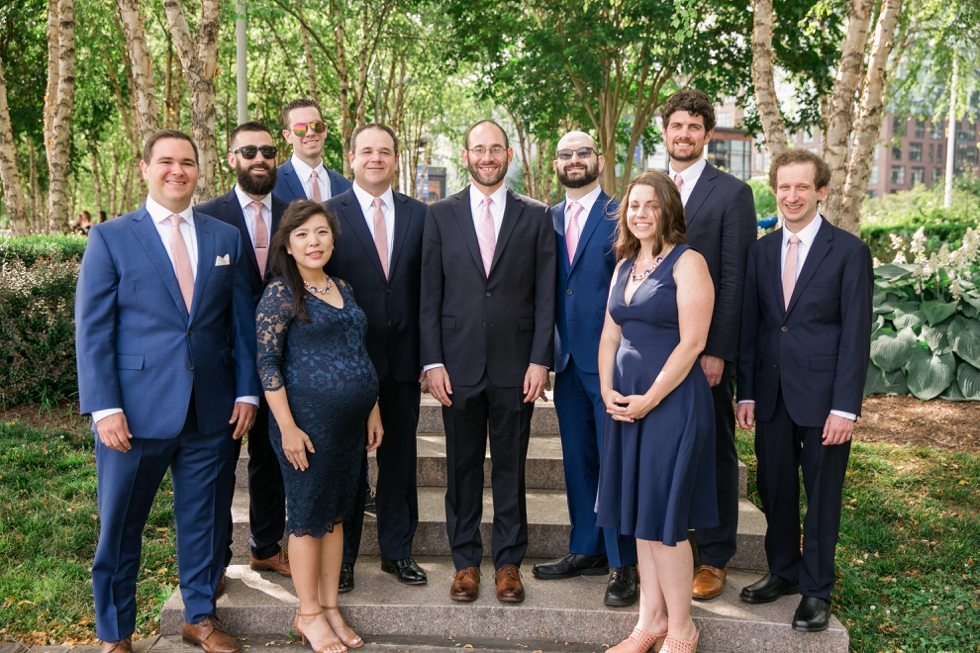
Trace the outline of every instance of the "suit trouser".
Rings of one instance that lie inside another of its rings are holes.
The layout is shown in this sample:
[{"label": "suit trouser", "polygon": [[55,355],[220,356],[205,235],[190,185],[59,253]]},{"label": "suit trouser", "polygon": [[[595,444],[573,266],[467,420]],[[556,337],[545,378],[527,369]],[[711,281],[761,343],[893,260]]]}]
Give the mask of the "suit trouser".
[{"label": "suit trouser", "polygon": [[[827,446],[822,444],[823,427],[806,427],[795,424],[787,411],[780,390],[771,420],[757,422],[755,444],[758,461],[758,489],[768,523],[765,544],[770,572],[783,579],[799,583],[800,594],[829,601],[835,578],[834,562],[841,512],[842,489],[851,443]],[[799,471],[801,467],[808,508],[804,517],[802,555],[800,548]]]},{"label": "suit trouser", "polygon": [[724,376],[720,383],[712,389],[716,425],[715,466],[719,524],[715,527],[696,530],[695,534],[700,564],[723,569],[735,554],[738,522],[738,461],[735,443],[735,417],[733,405],[733,378]]},{"label": "suit trouser", "polygon": [[476,386],[453,385],[452,406],[442,408],[446,435],[447,477],[446,508],[447,528],[454,564],[457,570],[481,564],[483,547],[480,527],[483,509],[484,466],[489,424],[489,437],[492,468],[491,482],[494,512],[491,543],[494,566],[497,570],[507,564],[520,565],[526,553],[528,541],[525,471],[533,403],[523,403],[524,393],[521,387],[496,387],[485,373]]},{"label": "suit trouser", "polygon": [[600,390],[599,375],[585,372],[578,368],[570,357],[565,370],[556,374],[554,398],[562,447],[566,493],[571,524],[569,553],[592,556],[607,554],[611,567],[620,567],[637,564],[635,538],[619,535],[617,528],[597,528],[595,508],[600,466],[602,418],[606,411]]},{"label": "suit trouser", "polygon": [[104,641],[116,641],[133,634],[136,618],[136,583],[139,570],[143,530],[156,493],[168,467],[171,471],[177,539],[177,558],[185,622],[196,623],[215,613],[214,601],[227,543],[226,519],[232,500],[235,444],[231,428],[207,435],[199,433],[192,400],[187,420],[180,434],[170,439],[143,439],[135,437],[130,441],[132,448],[124,453],[104,446],[96,434],[96,462],[98,477],[98,502],[101,530],[92,570],[97,636]]},{"label": "suit trouser", "polygon": [[[391,560],[399,560],[412,556],[412,544],[418,523],[417,458],[417,429],[419,420],[421,391],[419,382],[404,383],[396,381],[390,374],[379,385],[379,407],[384,433],[381,444],[376,453],[378,472],[376,491],[377,529],[381,557]],[[356,560],[362,535],[366,481],[363,474],[354,513],[344,522],[345,542],[343,561],[352,565]]]}]

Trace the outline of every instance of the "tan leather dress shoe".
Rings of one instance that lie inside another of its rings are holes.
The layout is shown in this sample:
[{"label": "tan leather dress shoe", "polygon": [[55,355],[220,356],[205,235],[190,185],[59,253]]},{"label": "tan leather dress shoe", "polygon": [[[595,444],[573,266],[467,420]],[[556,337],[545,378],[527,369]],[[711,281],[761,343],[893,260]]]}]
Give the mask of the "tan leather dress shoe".
[{"label": "tan leather dress shoe", "polygon": [[480,577],[480,570],[476,567],[467,567],[456,572],[450,590],[450,599],[458,601],[472,601],[478,598]]},{"label": "tan leather dress shoe", "polygon": [[127,637],[117,641],[106,641],[102,643],[101,649],[101,653],[132,653],[132,637]]},{"label": "tan leather dress shoe", "polygon": [[706,600],[715,598],[721,595],[724,590],[727,573],[726,569],[720,569],[706,565],[700,565],[693,581],[692,595],[695,600]]},{"label": "tan leather dress shoe", "polygon": [[207,616],[200,622],[194,625],[184,621],[182,628],[182,638],[184,642],[202,647],[206,653],[241,653],[241,647],[237,640],[225,632],[216,618],[212,616]]},{"label": "tan leather dress shoe", "polygon": [[262,560],[258,560],[250,554],[250,569],[257,571],[263,571],[268,570],[275,571],[284,576],[291,577],[291,572],[287,554],[281,549],[275,556]]},{"label": "tan leather dress shoe", "polygon": [[497,596],[498,600],[506,602],[520,602],[524,600],[525,594],[519,569],[515,564],[507,564],[496,571],[494,576],[496,583]]}]

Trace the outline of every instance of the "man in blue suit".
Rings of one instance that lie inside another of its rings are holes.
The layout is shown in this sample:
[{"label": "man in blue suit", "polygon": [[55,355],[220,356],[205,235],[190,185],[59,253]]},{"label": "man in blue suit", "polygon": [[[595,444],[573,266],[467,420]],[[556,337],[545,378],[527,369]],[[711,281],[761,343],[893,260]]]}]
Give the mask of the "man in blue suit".
[{"label": "man in blue suit", "polygon": [[322,203],[350,189],[352,183],[340,174],[323,166],[323,155],[327,126],[322,117],[321,109],[315,101],[308,99],[298,99],[287,104],[282,110],[283,136],[293,149],[291,158],[278,169],[278,178],[272,193],[287,203],[297,199],[309,199]]},{"label": "man in blue suit", "polygon": [[136,614],[135,596],[143,529],[157,489],[169,466],[172,475],[180,584],[184,608],[183,639],[213,653],[239,653],[239,643],[224,631],[215,617],[215,595],[221,573],[234,470],[235,441],[254,424],[260,390],[255,363],[256,353],[254,323],[241,236],[237,230],[191,209],[190,204],[199,176],[197,148],[185,133],[164,130],[147,139],[140,166],[150,192],[145,205],[136,211],[92,228],[82,263],[76,292],[76,348],[81,412],[92,416],[96,442],[100,535],[92,571],[97,633],[104,653],[131,653]]},{"label": "man in blue suit", "polygon": [[594,509],[599,475],[601,428],[605,407],[600,393],[598,370],[598,348],[615,261],[616,214],[619,204],[602,190],[598,181],[604,166],[604,158],[598,154],[595,140],[584,132],[572,131],[559,140],[554,168],[562,185],[566,188],[566,200],[551,208],[557,247],[557,303],[555,345],[555,402],[562,444],[566,490],[571,524],[569,554],[556,560],[534,565],[533,574],[543,580],[568,578],[581,575],[603,575],[613,568],[604,598],[605,605],[630,606],[638,599],[637,555],[634,538],[621,536],[616,529],[596,527]]},{"label": "man in blue suit", "polygon": [[[247,275],[253,302],[253,313],[264,291],[267,270],[269,245],[288,204],[271,194],[277,178],[277,152],[271,131],[260,122],[247,122],[235,128],[229,138],[228,164],[235,170],[238,183],[226,194],[197,206],[196,210],[237,228],[241,237],[246,264],[241,271]],[[248,475],[250,564],[253,570],[271,570],[291,577],[288,559],[280,544],[285,528],[286,517],[285,494],[279,461],[269,442],[268,424],[269,420],[268,406],[263,394],[260,398],[257,419],[248,436]],[[232,560],[231,532],[229,524],[229,544],[225,559],[225,568]],[[223,578],[218,591],[223,591]]]},{"label": "man in blue suit", "polygon": [[[873,270],[870,249],[860,239],[836,227],[818,213],[818,203],[826,197],[831,174],[828,164],[808,150],[789,150],[772,159],[769,180],[784,220],[783,227],[763,237],[749,248],[745,281],[738,377],[738,424],[744,429],[756,428],[755,448],[758,461],[758,487],[767,521],[765,545],[770,570],[762,580],[741,590],[741,599],[750,603],[765,603],[798,591],[803,595],[792,622],[794,629],[806,632],[826,630],[829,623],[842,494],[854,422],[860,414],[869,356],[872,316]],[[800,552],[799,471],[800,467],[808,500]]]}]

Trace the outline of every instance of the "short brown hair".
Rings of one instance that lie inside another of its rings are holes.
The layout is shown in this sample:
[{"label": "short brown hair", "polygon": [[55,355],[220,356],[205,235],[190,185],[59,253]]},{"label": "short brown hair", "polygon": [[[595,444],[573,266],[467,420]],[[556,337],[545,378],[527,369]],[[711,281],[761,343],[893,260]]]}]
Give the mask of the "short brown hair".
[{"label": "short brown hair", "polygon": [[290,102],[283,107],[281,115],[282,123],[284,129],[291,129],[291,125],[288,124],[289,117],[289,113],[293,110],[301,108],[315,108],[320,115],[322,121],[323,113],[319,104],[314,100],[306,98],[302,98]]},{"label": "short brown hair", "polygon": [[471,132],[479,126],[485,124],[489,124],[493,125],[499,129],[503,135],[505,148],[509,148],[509,141],[507,133],[501,125],[492,119],[484,119],[479,121],[470,127],[465,134],[464,147],[468,149],[469,145],[469,139]]},{"label": "short brown hair", "polygon": [[392,128],[386,125],[379,123],[367,123],[355,129],[350,138],[349,145],[349,151],[355,154],[357,137],[363,132],[369,129],[375,129],[380,130],[388,134],[392,139],[394,147],[394,154],[398,156],[399,141]]},{"label": "short brown hair", "polygon": [[156,132],[149,137],[146,142],[143,149],[143,160],[148,166],[151,162],[153,148],[158,141],[166,139],[172,139],[183,140],[189,142],[193,149],[195,159],[195,163],[199,164],[199,155],[197,145],[190,136],[185,133],[178,130],[162,130]]},{"label": "short brown hair", "polygon": [[262,132],[267,133],[270,137],[274,138],[274,136],[269,128],[260,122],[250,121],[238,125],[231,133],[228,140],[228,146],[230,150],[232,145],[235,141],[237,135],[244,132]]},{"label": "short brown hair", "polygon": [[633,179],[627,187],[617,212],[618,232],[615,250],[618,259],[633,257],[639,252],[640,242],[629,229],[627,218],[630,193],[638,185],[650,186],[654,189],[660,208],[660,214],[657,221],[657,229],[654,255],[660,254],[666,244],[677,245],[686,243],[686,224],[683,205],[676,185],[664,172],[654,171],[646,171]]},{"label": "short brown hair", "polygon": [[714,107],[706,94],[696,89],[683,89],[670,96],[664,104],[661,112],[662,126],[666,131],[670,116],[677,111],[685,111],[692,115],[702,117],[706,133],[714,129],[716,125]]},{"label": "short brown hair", "polygon": [[789,149],[779,154],[771,160],[769,172],[769,184],[774,191],[777,183],[777,173],[780,167],[802,163],[812,163],[815,168],[815,189],[819,190],[828,186],[831,178],[831,171],[828,164],[816,154],[806,149]]}]

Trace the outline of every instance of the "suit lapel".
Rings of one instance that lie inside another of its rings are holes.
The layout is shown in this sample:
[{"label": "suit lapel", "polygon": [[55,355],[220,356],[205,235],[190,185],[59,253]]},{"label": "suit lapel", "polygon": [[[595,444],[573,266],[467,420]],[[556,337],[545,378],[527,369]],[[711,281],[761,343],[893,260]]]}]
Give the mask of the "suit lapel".
[{"label": "suit lapel", "polygon": [[346,222],[345,226],[352,231],[364,250],[367,259],[383,281],[384,274],[374,241],[369,230],[362,210],[353,191],[342,193],[341,200],[344,206],[343,211],[343,216]]},{"label": "suit lapel", "polygon": [[468,187],[455,196],[455,201],[452,206],[462,237],[481,273],[485,273],[472,214],[470,207],[470,187]]},{"label": "suit lapel", "polygon": [[516,226],[518,220],[524,208],[524,204],[518,195],[507,188],[506,195],[506,202],[500,230],[496,240],[493,258],[490,269],[491,273],[499,260],[506,245]]},{"label": "suit lapel", "polygon": [[831,249],[833,237],[832,228],[828,220],[824,219],[811,245],[796,283],[787,311],[787,315],[792,311],[805,288],[814,275],[816,270]]},{"label": "suit lapel", "polygon": [[558,257],[566,273],[570,270],[570,265],[568,259],[567,246],[565,236],[564,214],[566,205],[566,200],[563,201],[551,209],[553,223],[554,229],[557,235],[557,243]]},{"label": "suit lapel", "polygon": [[773,292],[779,302],[779,307],[785,307],[786,304],[782,289],[781,260],[782,234],[781,229],[774,232],[778,237],[771,238],[766,249],[766,253],[770,270],[768,277],[773,285]]},{"label": "suit lapel", "polygon": [[392,191],[394,208],[394,239],[392,245],[391,259],[388,266],[390,279],[399,259],[399,256],[404,246],[408,231],[410,216],[410,212],[407,205],[407,197],[399,193]]},{"label": "suit lapel", "polygon": [[[208,218],[194,210],[195,229],[198,241],[198,267],[189,323],[192,323],[195,317],[199,312],[204,293],[204,289],[215,264],[215,248],[214,235]],[[224,252],[223,256],[234,252]]]},{"label": "suit lapel", "polygon": [[173,266],[150,214],[143,208],[139,214],[134,217],[133,231],[145,250],[147,257],[155,267],[161,279],[171,296],[177,309],[186,321],[187,315],[186,306],[179,286]]},{"label": "suit lapel", "polygon": [[610,198],[602,191],[597,198],[587,218],[577,245],[577,248],[572,262],[570,268],[574,268],[584,250],[596,229],[598,224],[603,218],[606,206]]},{"label": "suit lapel", "polygon": [[292,163],[291,160],[282,166],[285,179],[287,185],[298,199],[307,199],[306,192],[302,182],[300,181]]},{"label": "suit lapel", "polygon": [[699,210],[703,204],[715,187],[715,179],[718,175],[718,170],[709,163],[707,163],[691,194],[685,207],[685,218],[688,225],[698,216]]}]

